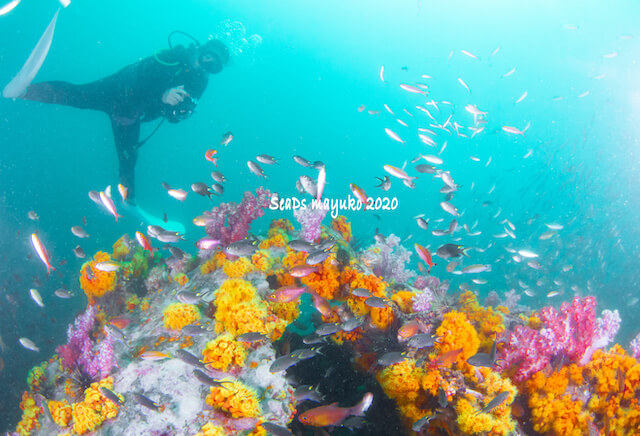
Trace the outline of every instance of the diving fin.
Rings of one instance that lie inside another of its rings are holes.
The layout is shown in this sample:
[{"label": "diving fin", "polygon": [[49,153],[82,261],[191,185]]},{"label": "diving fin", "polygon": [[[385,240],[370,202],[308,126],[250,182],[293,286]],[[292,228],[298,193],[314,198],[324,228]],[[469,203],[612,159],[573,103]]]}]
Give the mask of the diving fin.
[{"label": "diving fin", "polygon": [[176,232],[182,234],[184,234],[186,230],[185,226],[179,221],[175,221],[169,220],[166,222],[160,217],[155,216],[149,213],[138,205],[125,208],[130,210],[138,217],[148,225],[155,225],[159,226],[168,231]]},{"label": "diving fin", "polygon": [[3,96],[6,98],[18,98],[22,96],[37,74],[43,63],[47,55],[50,48],[59,11],[58,10],[25,63],[16,76],[7,84],[3,90]]}]

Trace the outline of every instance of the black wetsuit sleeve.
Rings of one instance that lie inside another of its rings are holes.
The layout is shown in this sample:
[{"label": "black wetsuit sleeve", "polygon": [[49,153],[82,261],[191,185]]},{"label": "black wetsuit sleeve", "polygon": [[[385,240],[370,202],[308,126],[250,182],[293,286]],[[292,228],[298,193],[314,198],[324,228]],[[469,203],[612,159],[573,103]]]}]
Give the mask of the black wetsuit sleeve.
[{"label": "black wetsuit sleeve", "polygon": [[135,168],[137,160],[139,144],[140,122],[138,121],[132,124],[126,125],[121,123],[116,120],[112,119],[112,127],[119,163],[120,182],[128,189],[128,198],[132,200],[135,196]]}]

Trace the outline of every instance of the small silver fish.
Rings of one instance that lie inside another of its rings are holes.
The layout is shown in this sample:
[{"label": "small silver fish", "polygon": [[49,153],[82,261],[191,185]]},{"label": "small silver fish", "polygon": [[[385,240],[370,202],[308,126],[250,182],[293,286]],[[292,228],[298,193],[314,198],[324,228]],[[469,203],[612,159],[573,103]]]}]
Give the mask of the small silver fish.
[{"label": "small silver fish", "polygon": [[107,335],[111,335],[115,340],[122,343],[126,345],[128,345],[128,341],[126,335],[117,327],[111,324],[105,324],[104,328],[107,334]]},{"label": "small silver fish", "polygon": [[352,331],[359,327],[363,324],[362,320],[361,320],[356,317],[354,317],[350,319],[341,324],[341,330],[348,332]]},{"label": "small silver fish", "polygon": [[507,399],[509,395],[509,391],[503,391],[498,394],[484,407],[479,411],[478,410],[477,414],[484,413],[488,413],[492,411],[494,409],[499,406]]},{"label": "small silver fish", "polygon": [[222,137],[220,144],[221,145],[227,146],[233,139],[234,137],[231,131],[227,131]]},{"label": "small silver fish", "polygon": [[88,238],[89,236],[84,229],[80,226],[73,226],[72,228],[71,226],[71,231],[76,237],[81,238]]},{"label": "small silver fish", "polygon": [[305,166],[303,167],[311,168],[313,167],[313,163],[312,163],[306,159],[300,156],[294,155],[293,158],[294,161],[300,165]]},{"label": "small silver fish", "polygon": [[44,308],[45,306],[43,302],[42,298],[37,289],[33,288],[31,290],[30,288],[30,293],[31,297],[34,301],[39,307]]},{"label": "small silver fish", "polygon": [[295,399],[299,402],[307,400],[312,401],[319,403],[323,401],[322,395],[318,392],[317,387],[315,388],[310,385],[302,385],[297,387],[294,391],[293,395]]},{"label": "small silver fish", "polygon": [[219,195],[223,195],[224,191],[224,187],[222,184],[218,183],[213,183],[211,186],[211,187],[216,194]]},{"label": "small silver fish", "polygon": [[420,432],[423,427],[430,422],[430,420],[434,418],[435,415],[425,415],[424,417],[415,422],[412,426],[412,430],[416,432]]},{"label": "small silver fish", "polygon": [[425,230],[428,230],[428,221],[421,217],[417,217],[419,218],[416,218],[416,222],[419,227]]},{"label": "small silver fish", "polygon": [[191,183],[191,188],[193,192],[199,195],[208,197],[210,200],[212,193],[207,184],[202,182]]},{"label": "small silver fish", "polygon": [[206,374],[200,369],[193,369],[192,373],[199,381],[207,385],[214,387],[224,387],[224,383],[232,383],[231,381],[223,380],[218,380],[214,379]]},{"label": "small silver fish", "polygon": [[372,296],[367,298],[364,302],[366,305],[375,308],[382,308],[387,307],[387,303],[386,302],[383,298],[375,296]]},{"label": "small silver fish", "polygon": [[314,265],[318,264],[322,262],[328,257],[330,253],[329,251],[321,250],[317,250],[308,254],[307,259],[306,257],[305,263],[308,265]]},{"label": "small silver fish", "polygon": [[382,190],[387,191],[390,189],[391,185],[391,181],[389,176],[386,175],[382,177],[384,178],[376,177],[376,178],[380,184],[376,185],[377,188],[381,188]]},{"label": "small silver fish", "polygon": [[285,370],[299,362],[301,360],[296,356],[292,355],[293,353],[276,358],[270,366],[270,372],[273,374],[281,372]]},{"label": "small silver fish", "polygon": [[230,243],[225,249],[226,252],[232,255],[240,257],[252,255],[257,249],[257,244],[253,241],[244,239],[246,240],[242,240]]},{"label": "small silver fish", "polygon": [[164,410],[164,406],[158,405],[158,404],[147,397],[139,393],[133,393],[133,396],[136,402],[144,407],[156,411],[160,411],[160,412]]},{"label": "small silver fish", "polygon": [[208,329],[200,325],[188,325],[184,327],[183,327],[181,331],[181,333],[187,336],[195,336],[197,335],[209,333]]},{"label": "small silver fish", "polygon": [[340,325],[336,323],[327,323],[317,328],[315,332],[318,336],[327,336],[333,334],[337,332],[341,329]]},{"label": "small silver fish", "polygon": [[20,337],[22,338],[19,338],[19,342],[23,347],[27,349],[35,352],[39,352],[40,350],[33,341],[28,338],[24,337]]},{"label": "small silver fish", "polygon": [[408,347],[420,349],[422,348],[433,347],[435,342],[435,338],[430,334],[415,334],[409,339],[408,343]]},{"label": "small silver fish", "polygon": [[124,401],[114,392],[109,389],[104,387],[100,387],[99,389],[102,395],[114,403],[119,405],[123,405]]},{"label": "small silver fish", "polygon": [[313,334],[304,337],[303,339],[303,343],[307,345],[312,345],[321,343],[325,342],[325,338],[324,338],[320,336],[315,333],[311,333]]},{"label": "small silver fish", "polygon": [[89,194],[90,199],[99,205],[102,205],[102,200],[101,202],[100,196],[98,191],[92,190],[93,191],[89,191],[88,196]]},{"label": "small silver fish", "polygon": [[291,436],[293,433],[285,427],[275,424],[271,422],[263,422],[259,425],[266,430],[268,434],[275,436]]},{"label": "small silver fish", "polygon": [[302,175],[299,179],[304,190],[310,195],[314,198],[318,197],[317,196],[317,184],[315,180],[308,176],[304,175]]},{"label": "small silver fish", "polygon": [[310,252],[314,250],[315,248],[314,244],[311,243],[304,240],[297,239],[299,240],[291,240],[288,245],[292,250],[297,251],[301,251]]},{"label": "small silver fish", "polygon": [[81,259],[86,257],[86,255],[84,251],[80,245],[77,245],[73,250],[74,254],[76,257]]},{"label": "small silver fish", "polygon": [[380,357],[377,361],[378,365],[383,366],[390,366],[401,362],[405,360],[405,354],[402,352],[387,352]]},{"label": "small silver fish", "polygon": [[278,160],[273,157],[269,155],[265,154],[261,154],[261,155],[256,156],[256,160],[260,163],[270,165],[279,163],[276,161]]},{"label": "small silver fish", "polygon": [[201,298],[199,294],[195,292],[185,290],[178,292],[176,295],[176,299],[182,303],[189,304],[198,304],[201,302]]},{"label": "small silver fish", "polygon": [[252,173],[256,175],[265,179],[267,179],[267,177],[262,168],[256,162],[249,160],[248,162],[247,160],[247,165]]},{"label": "small silver fish", "polygon": [[362,288],[357,288],[353,290],[352,289],[351,294],[357,297],[362,297],[367,298],[371,296],[372,295],[370,291],[368,289]]},{"label": "small silver fish", "polygon": [[211,174],[211,176],[215,182],[222,183],[226,182],[228,179],[219,171],[212,171]]},{"label": "small silver fish", "polygon": [[57,289],[54,293],[58,298],[67,299],[73,297],[73,295],[70,291],[60,288],[61,289]]},{"label": "small silver fish", "polygon": [[121,264],[113,261],[104,261],[96,264],[95,263],[95,268],[100,271],[107,272],[112,272],[116,271],[120,268]]},{"label": "small silver fish", "polygon": [[203,368],[204,364],[199,358],[190,352],[184,349],[179,349],[173,354],[177,357],[183,362],[198,368]]},{"label": "small silver fish", "polygon": [[261,333],[257,332],[248,332],[238,336],[237,339],[238,341],[245,342],[253,343],[262,341],[267,339],[267,336]]},{"label": "small silver fish", "polygon": [[420,165],[416,165],[415,169],[417,172],[424,173],[432,174],[437,172],[437,168],[431,165],[425,164],[418,164]]}]

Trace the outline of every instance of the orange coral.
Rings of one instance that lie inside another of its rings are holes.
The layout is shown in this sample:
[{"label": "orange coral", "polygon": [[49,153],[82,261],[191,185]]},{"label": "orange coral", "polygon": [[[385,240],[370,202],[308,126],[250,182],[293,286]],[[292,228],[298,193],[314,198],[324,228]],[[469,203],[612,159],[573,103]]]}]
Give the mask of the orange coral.
[{"label": "orange coral", "polygon": [[96,383],[92,383],[90,387],[85,390],[85,396],[84,401],[73,404],[72,409],[73,429],[76,434],[83,434],[94,430],[101,425],[105,419],[112,419],[116,417],[118,412],[119,406],[103,396],[99,390],[100,386],[109,389],[113,389],[113,377],[108,377]]},{"label": "orange coral", "polygon": [[245,344],[234,340],[230,334],[224,333],[213,340],[208,342],[203,350],[203,362],[207,363],[210,367],[226,372],[231,365],[244,366],[247,355],[246,346]]},{"label": "orange coral", "polygon": [[454,311],[445,314],[443,321],[436,331],[438,337],[438,341],[435,345],[436,351],[441,355],[453,350],[462,349],[456,360],[459,364],[465,362],[470,357],[477,353],[479,342],[478,336],[474,328],[468,320],[465,314],[461,312]]},{"label": "orange coral", "polygon": [[318,269],[316,272],[310,274],[305,277],[301,278],[301,282],[306,285],[322,297],[329,300],[335,299],[338,296],[340,288],[340,273],[337,266],[335,263],[335,255],[332,254],[321,263],[317,265]]},{"label": "orange coral", "polygon": [[505,329],[502,312],[496,311],[491,307],[482,307],[478,302],[476,295],[470,291],[466,291],[458,298],[461,303],[460,311],[464,313],[469,321],[474,325],[477,331],[480,342],[479,348],[485,352],[489,351],[498,334],[503,332]]},{"label": "orange coral", "polygon": [[286,303],[271,303],[270,307],[273,313],[279,318],[288,321],[289,323],[295,321],[298,317],[300,313],[300,300],[299,299]]},{"label": "orange coral", "polygon": [[194,323],[200,319],[200,313],[196,305],[183,303],[172,303],[164,309],[163,313],[164,323],[164,327],[168,329],[180,331],[184,327]]},{"label": "orange coral", "polygon": [[209,274],[217,269],[226,262],[226,258],[225,254],[221,251],[217,251],[210,259],[203,263],[200,267],[200,271],[202,275]]},{"label": "orange coral", "polygon": [[265,240],[264,240],[259,244],[259,248],[265,250],[263,249],[268,249],[274,247],[286,247],[290,239],[289,236],[281,232],[277,232]]},{"label": "orange coral", "polygon": [[269,271],[272,267],[274,263],[270,256],[268,251],[264,250],[258,250],[251,256],[251,261],[254,267],[260,271],[265,272]]},{"label": "orange coral", "polygon": [[110,272],[102,271],[96,268],[96,263],[111,261],[109,254],[101,251],[98,251],[90,262],[84,263],[81,268],[80,281],[80,285],[91,302],[93,302],[95,298],[99,298],[111,291],[115,288],[116,280],[116,271]]},{"label": "orange coral", "polygon": [[340,215],[331,221],[331,227],[343,237],[346,242],[350,242],[352,238],[351,224],[347,221],[346,217]]},{"label": "orange coral", "polygon": [[377,379],[387,396],[393,399],[397,402],[399,409],[405,418],[408,426],[425,415],[428,412],[418,407],[418,404],[423,404],[426,400],[425,394],[421,386],[421,380],[424,374],[424,369],[415,366],[415,359],[407,359],[399,363],[387,367],[377,374]]},{"label": "orange coral", "polygon": [[181,286],[185,286],[189,281],[189,278],[183,273],[178,273],[173,276],[172,279]]},{"label": "orange coral", "polygon": [[245,257],[241,257],[234,261],[228,261],[223,264],[223,270],[226,275],[230,278],[238,278],[242,277],[246,274],[251,271],[252,267],[251,261]]},{"label": "orange coral", "polygon": [[260,406],[256,392],[239,381],[224,382],[224,387],[210,387],[210,393],[206,398],[207,404],[228,413],[234,418],[253,418],[261,415]]}]

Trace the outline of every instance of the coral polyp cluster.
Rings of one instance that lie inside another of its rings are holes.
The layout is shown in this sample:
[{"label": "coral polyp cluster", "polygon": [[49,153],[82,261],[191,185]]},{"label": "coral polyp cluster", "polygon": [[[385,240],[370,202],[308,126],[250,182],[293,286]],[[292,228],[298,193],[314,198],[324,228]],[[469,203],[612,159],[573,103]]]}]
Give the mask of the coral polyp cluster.
[{"label": "coral polyp cluster", "polygon": [[355,247],[351,224],[343,217],[335,218],[328,227],[320,224],[327,214],[314,211],[295,214],[301,225],[282,219],[273,220],[265,237],[249,235],[249,224],[262,215],[268,192],[259,189],[256,195],[247,195],[241,204],[220,205],[201,217],[212,245],[191,257],[174,248],[170,257],[143,248],[126,236],[113,245],[113,257],[100,251],[80,269],[80,282],[90,301],[68,329],[66,343],[57,347],[57,356],[31,369],[21,405],[23,413],[16,434],[150,434],[229,435],[303,434],[310,423],[337,428],[344,425],[357,434],[511,435],[516,434],[547,435],[634,434],[640,426],[640,370],[635,341],[630,353],[612,343],[621,321],[617,311],[604,310],[598,317],[595,297],[577,297],[556,309],[550,306],[534,311],[513,303],[513,293],[502,302],[495,294],[483,304],[467,287],[457,293],[423,267],[413,271],[410,253],[395,235],[376,235],[375,243],[362,249]]}]

